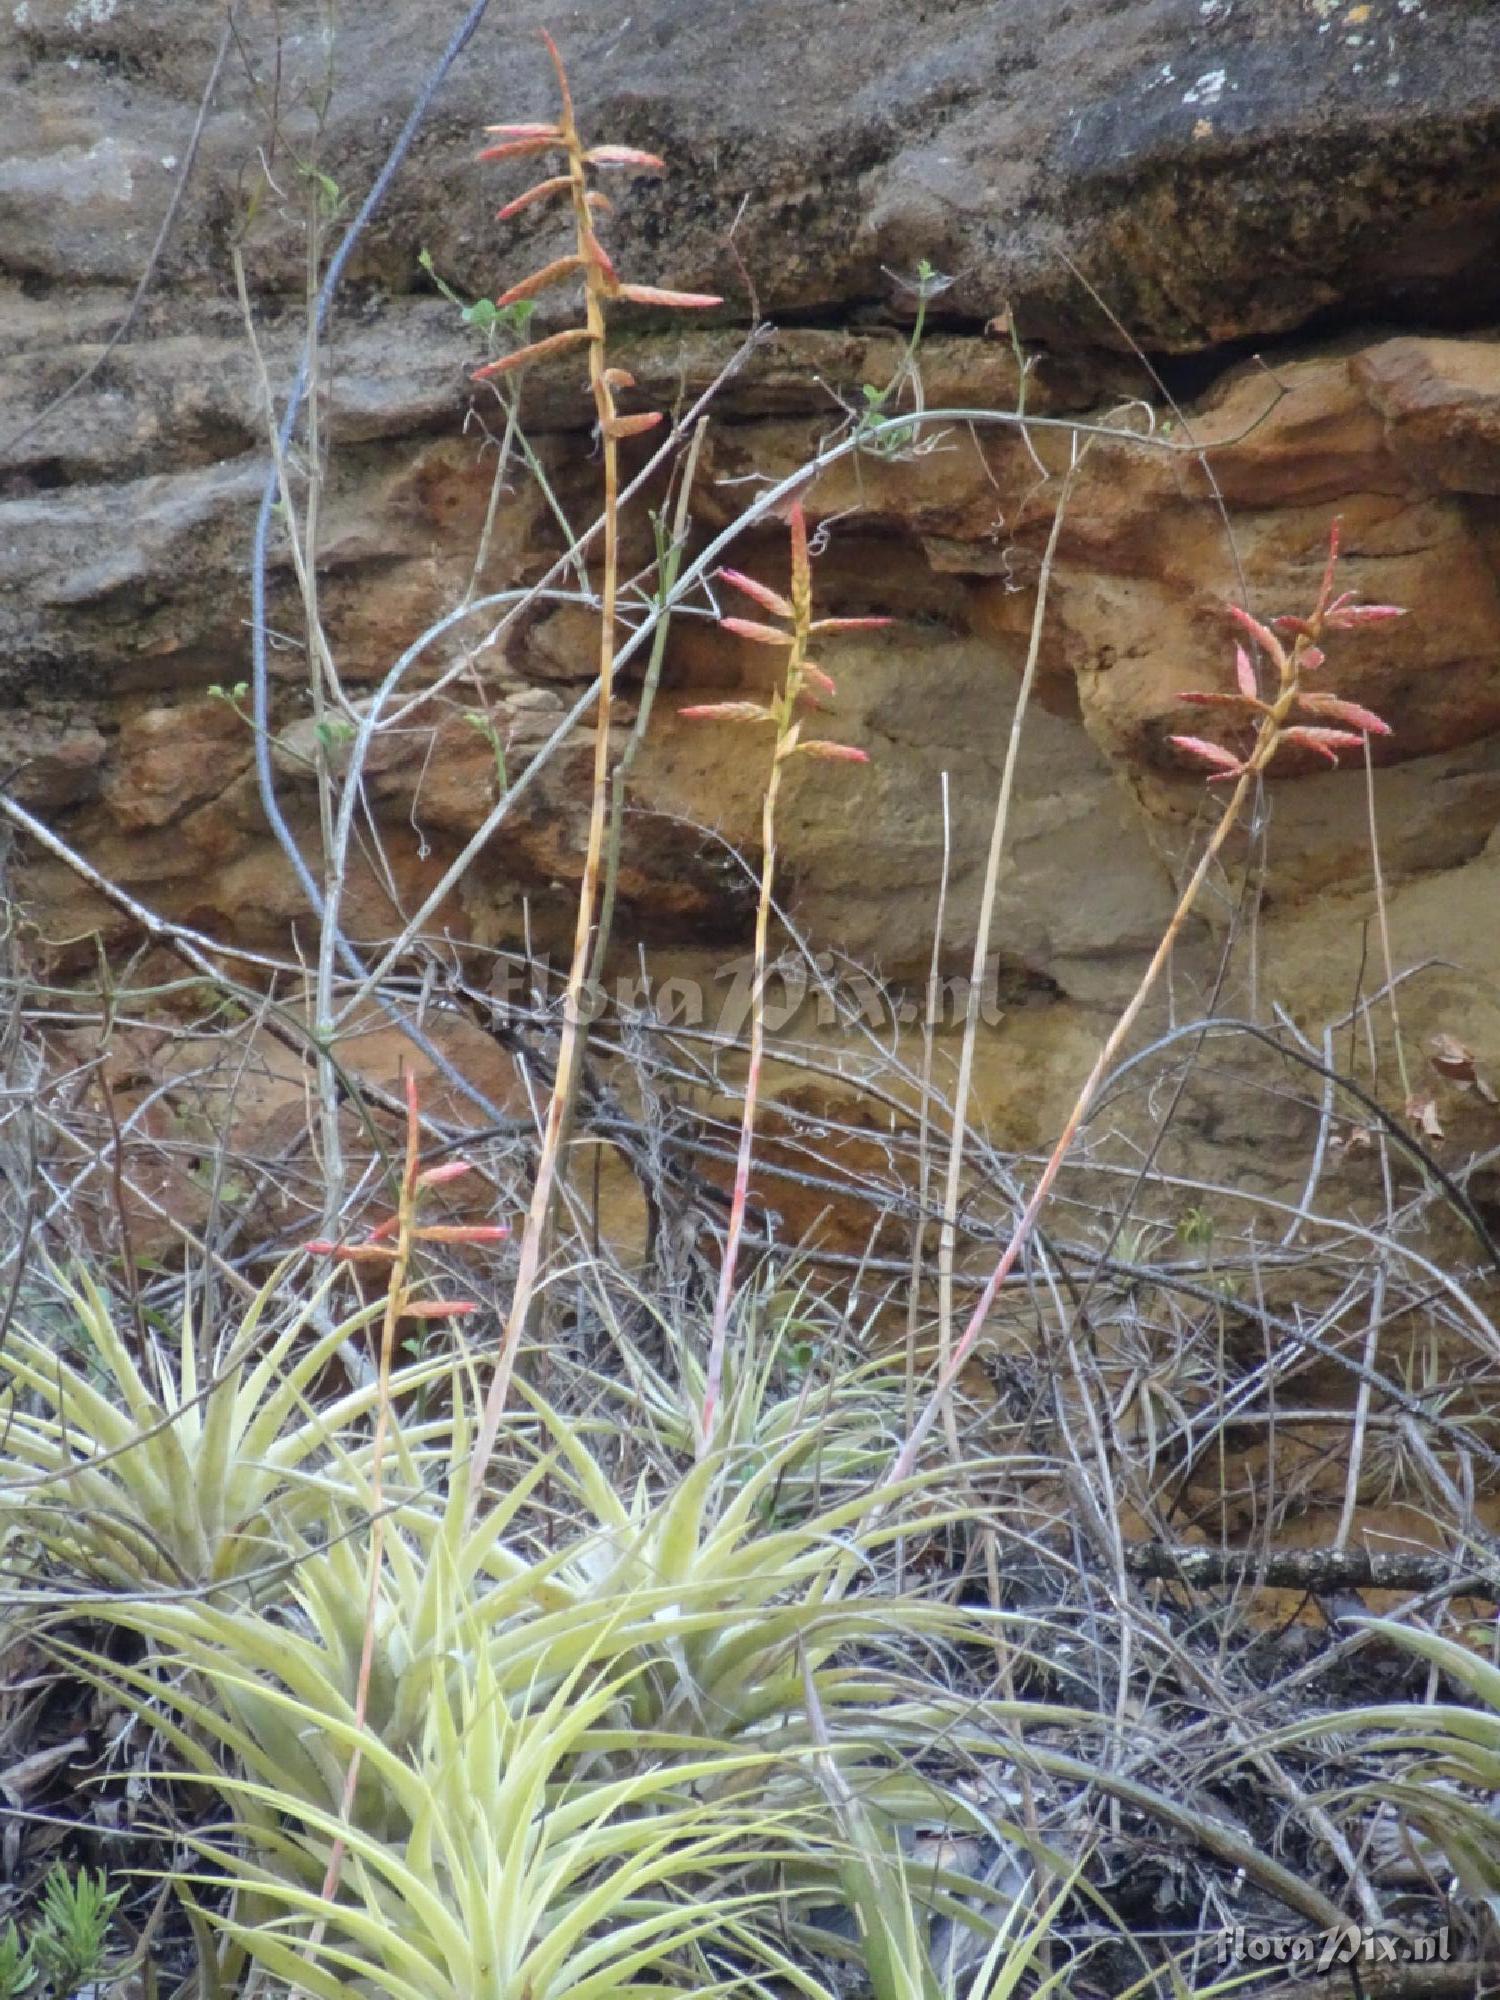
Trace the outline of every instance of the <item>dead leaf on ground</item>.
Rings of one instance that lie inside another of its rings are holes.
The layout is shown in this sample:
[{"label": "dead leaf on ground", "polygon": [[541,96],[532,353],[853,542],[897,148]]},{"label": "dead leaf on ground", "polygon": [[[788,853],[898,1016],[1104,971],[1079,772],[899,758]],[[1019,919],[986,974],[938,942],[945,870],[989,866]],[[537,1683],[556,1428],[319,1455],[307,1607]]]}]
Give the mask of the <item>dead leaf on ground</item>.
[{"label": "dead leaf on ground", "polygon": [[1438,1115],[1435,1097],[1428,1092],[1415,1092],[1407,1099],[1405,1110],[1408,1121],[1429,1141],[1442,1141],[1446,1136]]}]

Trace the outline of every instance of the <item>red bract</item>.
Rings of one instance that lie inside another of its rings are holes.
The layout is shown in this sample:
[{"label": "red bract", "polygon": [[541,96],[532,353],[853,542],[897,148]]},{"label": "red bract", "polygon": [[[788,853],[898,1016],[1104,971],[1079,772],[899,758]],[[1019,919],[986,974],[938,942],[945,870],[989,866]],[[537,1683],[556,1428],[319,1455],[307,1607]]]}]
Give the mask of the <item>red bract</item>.
[{"label": "red bract", "polygon": [[1329,717],[1348,724],[1353,728],[1373,735],[1386,736],[1392,734],[1390,726],[1382,717],[1358,704],[1330,695],[1321,693],[1303,694],[1298,696],[1298,708],[1305,712]]},{"label": "red bract", "polygon": [[896,622],[890,616],[867,616],[863,617],[838,617],[818,620],[808,628],[812,635],[882,629]]},{"label": "red bract", "polygon": [[819,739],[798,742],[789,754],[809,756],[820,760],[837,761],[865,764],[870,761],[868,754],[863,750],[849,744]]},{"label": "red bract", "polygon": [[550,336],[491,362],[472,372],[471,379],[478,381],[494,378],[545,356],[562,352],[590,340],[592,336],[587,328],[573,328]]},{"label": "red bract", "polygon": [[495,219],[503,221],[513,218],[535,202],[570,190],[572,186],[571,176],[566,174],[552,177],[537,184],[500,208]]},{"label": "red bract", "polygon": [[509,288],[496,299],[497,307],[504,308],[531,297],[550,286],[577,274],[584,266],[585,260],[582,255],[574,253],[555,260]]},{"label": "red bract", "polygon": [[793,609],[789,601],[777,591],[734,569],[724,568],[718,572],[721,580],[759,604],[762,608],[778,616],[789,619],[793,616]]},{"label": "red bract", "polygon": [[547,136],[536,136],[514,140],[481,150],[477,157],[482,162],[531,156],[547,151],[563,143],[560,135],[553,133]]},{"label": "red bract", "polygon": [[1168,740],[1179,750],[1214,767],[1216,776],[1237,776],[1244,768],[1243,760],[1217,745],[1200,738],[1184,735],[1173,735]]},{"label": "red bract", "polygon": [[1309,748],[1336,765],[1338,761],[1337,750],[1341,748],[1362,749],[1365,739],[1363,735],[1326,728],[1295,725],[1282,731],[1280,742]]},{"label": "red bract", "polygon": [[602,144],[590,148],[583,156],[587,164],[610,167],[626,167],[648,172],[666,172],[666,162],[658,156],[632,147],[614,144]]},{"label": "red bract", "polygon": [[611,293],[615,297],[643,305],[677,309],[709,309],[720,305],[724,302],[720,296],[676,291],[650,286],[631,284],[617,284]]},{"label": "red bract", "polygon": [[502,1224],[421,1225],[413,1233],[417,1240],[446,1243],[493,1243],[505,1240],[510,1234],[508,1227]]},{"label": "red bract", "polygon": [[756,702],[730,702],[685,706],[676,711],[681,718],[697,720],[702,719],[728,721],[775,721],[775,716],[771,710]]},{"label": "red bract", "polygon": [[618,439],[630,438],[651,431],[664,420],[661,412],[649,412],[610,419],[606,427],[608,434]]},{"label": "red bract", "polygon": [[1388,605],[1352,605],[1342,609],[1335,608],[1330,610],[1323,620],[1325,627],[1336,629],[1349,629],[1359,626],[1386,622],[1406,615],[1404,608]]},{"label": "red bract", "polygon": [[1264,649],[1273,660],[1279,660],[1283,655],[1283,649],[1273,632],[1241,607],[1232,605],[1227,607],[1229,616],[1242,626]]},{"label": "red bract", "polygon": [[1259,700],[1236,693],[1194,690],[1179,693],[1176,698],[1180,701],[1191,705],[1229,708],[1239,713],[1256,712],[1269,712]]},{"label": "red bract", "polygon": [[315,1239],[302,1246],[308,1254],[329,1257],[338,1262],[394,1262],[397,1253],[394,1248],[369,1242],[361,1244],[344,1244],[326,1239]]},{"label": "red bract", "polygon": [[758,622],[730,616],[720,620],[721,628],[741,638],[762,644],[786,647],[793,645],[795,639],[792,634]]}]

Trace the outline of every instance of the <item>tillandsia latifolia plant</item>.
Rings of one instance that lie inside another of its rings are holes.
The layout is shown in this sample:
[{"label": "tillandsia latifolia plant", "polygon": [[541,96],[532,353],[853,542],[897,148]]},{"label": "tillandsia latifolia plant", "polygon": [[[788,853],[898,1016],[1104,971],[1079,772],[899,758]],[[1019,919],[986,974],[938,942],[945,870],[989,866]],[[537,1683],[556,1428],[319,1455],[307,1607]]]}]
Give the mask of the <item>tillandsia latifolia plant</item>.
[{"label": "tillandsia latifolia plant", "polygon": [[721,618],[722,628],[738,637],[784,651],[786,657],[769,702],[739,701],[688,706],[678,711],[683,718],[771,726],[773,739],[762,803],[762,854],[754,937],[749,1052],[732,1197],[715,1300],[698,1444],[700,1457],[710,1449],[714,1439],[740,1243],[747,1205],[764,1043],[764,1007],[769,931],[776,872],[776,818],[783,768],[795,757],[866,764],[867,753],[850,744],[804,736],[800,711],[820,694],[835,694],[833,678],[807,654],[814,637],[890,625],[889,617],[813,618],[808,528],[801,500],[793,500],[789,510],[791,549],[790,596],[785,596],[737,570],[722,569],[720,579],[783,623],[773,625],[736,616]]},{"label": "tillandsia latifolia plant", "polygon": [[[1102,1046],[1000,1256],[983,1286],[962,1335],[939,1371],[935,1387],[891,1463],[887,1478],[895,1484],[908,1477],[923,1443],[981,1335],[1001,1289],[1027,1245],[1077,1133],[1157,983],[1213,869],[1253,793],[1283,749],[1302,748],[1336,764],[1340,750],[1364,748],[1370,735],[1389,735],[1384,719],[1355,703],[1304,686],[1304,677],[1324,666],[1324,640],[1329,634],[1382,623],[1404,615],[1401,606],[1357,604],[1352,593],[1333,594],[1342,527],[1336,518],[1331,527],[1326,560],[1314,605],[1308,615],[1281,615],[1264,624],[1241,606],[1229,606],[1229,615],[1264,659],[1260,669],[1244,645],[1237,645],[1235,691],[1190,691],[1181,697],[1187,704],[1225,709],[1254,727],[1252,741],[1238,752],[1194,735],[1173,735],[1172,744],[1195,763],[1211,767],[1210,783],[1232,782],[1233,788],[1135,989]],[[1272,677],[1263,694],[1261,673]]]},{"label": "tillandsia latifolia plant", "polygon": [[547,1107],[531,1199],[522,1232],[514,1291],[470,1469],[470,1507],[476,1507],[506,1402],[516,1354],[530,1317],[585,1040],[585,988],[590,973],[609,805],[611,715],[616,644],[619,553],[619,445],[622,440],[651,430],[662,420],[659,412],[621,414],[616,396],[634,386],[633,377],[608,362],[608,311],[617,301],[670,310],[701,310],[723,303],[717,295],[680,292],[622,281],[597,234],[597,221],[612,204],[590,181],[598,169],[651,173],[666,171],[661,158],[631,146],[587,143],[578,130],[567,74],[554,40],[543,35],[557,78],[560,112],[555,123],[502,124],[487,129],[498,142],[479,153],[484,162],[560,156],[564,171],[547,176],[501,207],[496,218],[505,222],[536,204],[566,199],[571,205],[576,248],[508,288],[496,302],[502,310],[565,282],[582,280],[586,322],[536,341],[475,370],[475,379],[488,380],[542,358],[585,347],[602,457],[603,536],[595,740],[588,828],[555,1074]]}]

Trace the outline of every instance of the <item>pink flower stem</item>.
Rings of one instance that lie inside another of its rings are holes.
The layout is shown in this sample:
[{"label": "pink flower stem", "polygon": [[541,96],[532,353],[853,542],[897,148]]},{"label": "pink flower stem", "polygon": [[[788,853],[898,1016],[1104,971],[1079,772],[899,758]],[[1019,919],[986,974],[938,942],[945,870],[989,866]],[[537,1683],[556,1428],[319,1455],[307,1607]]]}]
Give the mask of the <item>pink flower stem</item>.
[{"label": "pink flower stem", "polygon": [[1315,612],[1289,652],[1271,640],[1272,659],[1281,682],[1274,702],[1263,706],[1254,747],[1242,765],[1233,790],[1132,997],[1114,1025],[1079,1092],[1069,1116],[1005,1248],[984,1287],[961,1336],[941,1368],[934,1389],[880,1483],[885,1488],[911,1477],[919,1452],[958,1377],[971,1356],[1001,1288],[1025,1248],[1080,1127],[1089,1114],[1102,1081],[1113,1066],[1166,965],[1217,858],[1238,821],[1250,792],[1275,754],[1297,702],[1303,657],[1319,634],[1331,576],[1331,563]]}]

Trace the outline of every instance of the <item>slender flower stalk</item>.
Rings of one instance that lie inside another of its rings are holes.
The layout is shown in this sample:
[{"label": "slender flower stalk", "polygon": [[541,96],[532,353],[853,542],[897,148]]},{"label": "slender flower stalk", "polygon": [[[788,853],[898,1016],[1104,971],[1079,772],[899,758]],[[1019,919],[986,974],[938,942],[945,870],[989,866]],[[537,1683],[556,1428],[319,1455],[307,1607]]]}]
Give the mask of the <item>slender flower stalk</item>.
[{"label": "slender flower stalk", "polygon": [[[409,1073],[405,1079],[406,1123],[403,1167],[395,1212],[360,1242],[346,1244],[320,1238],[303,1246],[310,1254],[385,1270],[388,1287],[378,1355],[378,1397],[371,1470],[371,1532],[365,1624],[356,1691],[354,1726],[356,1734],[364,1728],[372,1669],[377,1603],[384,1542],[383,1461],[390,1420],[390,1386],[398,1323],[404,1318],[455,1318],[479,1311],[476,1301],[412,1298],[412,1262],[418,1243],[493,1244],[509,1234],[504,1224],[424,1225],[419,1220],[419,1197],[423,1191],[472,1173],[472,1163],[457,1159],[426,1170],[420,1168],[420,1118],[416,1081]],[[350,1821],[361,1767],[361,1751],[355,1745],[340,1800],[340,1819]],[[325,1901],[333,1898],[340,1876],[346,1843],[340,1838],[333,1844],[321,1892]]]},{"label": "slender flower stalk", "polygon": [[[1192,692],[1179,697],[1192,705],[1227,709],[1254,724],[1254,740],[1242,754],[1195,736],[1173,736],[1170,741],[1191,760],[1211,767],[1210,782],[1232,782],[1234,787],[1136,988],[1091,1067],[1047,1162],[927,1401],[889,1467],[883,1485],[895,1486],[912,1474],[921,1447],[978,1340],[999,1293],[1026,1246],[1074,1140],[1163,971],[1210,874],[1255,787],[1284,746],[1302,747],[1336,764],[1340,748],[1363,749],[1371,734],[1389,735],[1389,726],[1373,712],[1335,696],[1304,691],[1302,677],[1323,665],[1322,639],[1329,633],[1380,623],[1404,614],[1398,606],[1354,604],[1352,592],[1333,597],[1333,581],[1340,547],[1340,522],[1333,521],[1328,555],[1315,606],[1307,617],[1282,617],[1265,626],[1238,606],[1228,613],[1264,658],[1274,678],[1274,689],[1263,699],[1256,665],[1243,644],[1236,647],[1236,692]],[[1300,715],[1324,717],[1344,727],[1298,721]]]},{"label": "slender flower stalk", "polygon": [[498,211],[504,220],[538,203],[567,198],[573,210],[574,252],[554,260],[502,293],[496,303],[503,308],[565,281],[583,280],[585,323],[541,340],[475,370],[475,379],[489,379],[541,358],[587,347],[588,372],[603,460],[603,539],[596,720],[589,821],[556,1071],[547,1107],[532,1194],[523,1231],[511,1306],[470,1462],[467,1509],[473,1519],[506,1403],[515,1360],[534,1301],[586,1036],[585,990],[591,959],[609,802],[609,735],[614,684],[619,550],[619,442],[660,424],[660,412],[620,415],[616,392],[634,387],[630,374],[608,363],[607,308],[617,299],[664,309],[701,309],[721,304],[719,297],[622,282],[596,231],[596,218],[608,213],[612,203],[589,183],[592,172],[603,169],[656,173],[665,170],[661,159],[635,148],[615,144],[589,145],[581,138],[564,65],[552,37],[543,34],[559,87],[560,114],[556,122],[489,127],[496,143],[479,154],[481,161],[558,155],[561,167]]},{"label": "slender flower stalk", "polygon": [[833,696],[836,685],[824,669],[808,657],[809,642],[817,635],[882,627],[892,622],[885,617],[813,619],[810,562],[806,519],[799,502],[790,509],[791,581],[789,598],[734,569],[721,570],[721,580],[784,623],[776,625],[735,616],[721,618],[722,629],[751,642],[785,650],[786,659],[770,702],[738,701],[689,706],[677,711],[683,718],[772,725],[773,737],[771,761],[762,801],[762,856],[754,938],[749,1051],[734,1182],[715,1303],[697,1449],[700,1460],[711,1449],[720,1399],[739,1248],[747,1206],[764,1046],[764,999],[777,853],[776,816],[783,768],[793,756],[861,763],[869,762],[866,753],[851,745],[822,739],[803,739],[798,710],[818,693]]}]

